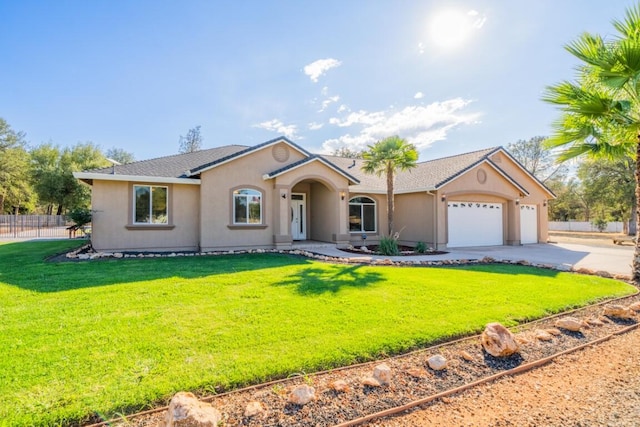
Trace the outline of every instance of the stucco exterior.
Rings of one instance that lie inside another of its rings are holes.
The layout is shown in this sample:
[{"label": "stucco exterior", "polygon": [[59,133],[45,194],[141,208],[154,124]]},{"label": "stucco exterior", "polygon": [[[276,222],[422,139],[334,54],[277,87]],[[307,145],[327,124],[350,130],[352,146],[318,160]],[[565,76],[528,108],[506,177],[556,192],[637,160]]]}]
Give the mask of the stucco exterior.
[{"label": "stucco exterior", "polygon": [[[99,251],[212,251],[251,248],[290,248],[299,239],[334,243],[339,246],[363,244],[362,234],[367,234],[366,244],[374,244],[387,233],[386,191],[380,179],[363,174],[361,160],[335,158],[313,155],[285,138],[279,138],[253,147],[229,146],[189,154],[149,160],[116,168],[77,173],[76,177],[92,186],[93,231],[92,244]],[[411,174],[399,175],[395,199],[394,232],[399,232],[400,244],[414,245],[421,241],[434,248],[446,249],[449,242],[448,204],[471,202],[492,204],[501,211],[502,245],[517,245],[521,243],[521,210],[526,207],[529,217],[522,225],[528,234],[528,240],[537,233],[537,242],[547,241],[547,201],[555,196],[511,157],[505,150],[499,147],[423,163]],[[134,193],[136,186],[160,187],[167,192],[166,214],[161,223],[138,223],[134,221],[136,199]],[[350,231],[349,203],[352,198],[363,196],[375,201],[375,230]],[[259,196],[259,210],[254,197],[253,207],[260,217],[243,222],[234,217],[235,190],[245,190]],[[533,214],[538,216],[532,224]]]}]

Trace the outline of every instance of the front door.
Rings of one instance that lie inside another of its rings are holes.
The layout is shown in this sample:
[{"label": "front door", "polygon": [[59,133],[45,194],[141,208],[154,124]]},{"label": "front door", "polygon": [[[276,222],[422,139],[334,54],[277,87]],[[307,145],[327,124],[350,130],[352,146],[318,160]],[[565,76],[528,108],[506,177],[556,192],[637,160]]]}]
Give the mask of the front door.
[{"label": "front door", "polygon": [[293,240],[306,240],[306,209],[305,194],[294,194],[291,195],[291,227]]}]

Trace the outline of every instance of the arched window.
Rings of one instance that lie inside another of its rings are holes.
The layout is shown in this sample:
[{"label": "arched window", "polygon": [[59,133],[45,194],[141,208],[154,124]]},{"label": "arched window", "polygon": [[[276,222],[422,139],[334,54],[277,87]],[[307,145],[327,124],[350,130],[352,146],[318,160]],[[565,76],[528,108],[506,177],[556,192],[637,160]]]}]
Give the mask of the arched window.
[{"label": "arched window", "polygon": [[368,197],[354,197],[349,200],[349,228],[350,232],[376,232],[376,202],[372,199]]},{"label": "arched window", "polygon": [[259,191],[251,189],[238,189],[233,192],[233,218],[234,224],[242,225],[249,224],[262,224],[262,195]]}]

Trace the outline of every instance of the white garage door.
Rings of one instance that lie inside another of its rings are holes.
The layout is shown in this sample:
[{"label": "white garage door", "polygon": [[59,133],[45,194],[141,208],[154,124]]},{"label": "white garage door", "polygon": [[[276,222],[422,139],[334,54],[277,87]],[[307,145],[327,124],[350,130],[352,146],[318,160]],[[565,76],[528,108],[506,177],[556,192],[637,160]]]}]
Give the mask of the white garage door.
[{"label": "white garage door", "polygon": [[521,244],[527,244],[538,243],[537,211],[537,205],[520,205],[520,217],[521,239]]},{"label": "white garage door", "polygon": [[464,202],[448,201],[448,247],[485,246],[492,246],[503,245],[503,213],[502,204],[497,203],[475,202]]}]

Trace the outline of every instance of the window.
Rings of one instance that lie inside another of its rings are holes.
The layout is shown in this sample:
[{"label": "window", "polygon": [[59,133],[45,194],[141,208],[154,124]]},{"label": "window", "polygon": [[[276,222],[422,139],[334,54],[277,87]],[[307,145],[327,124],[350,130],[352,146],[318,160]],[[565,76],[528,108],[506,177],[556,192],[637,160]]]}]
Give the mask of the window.
[{"label": "window", "polygon": [[158,186],[134,185],[134,223],[139,224],[168,224],[168,187]]},{"label": "window", "polygon": [[376,232],[376,204],[374,200],[368,197],[355,197],[349,200],[349,228],[350,232]]},{"label": "window", "polygon": [[233,218],[234,224],[262,224],[262,195],[259,191],[251,189],[240,189],[233,192]]}]

